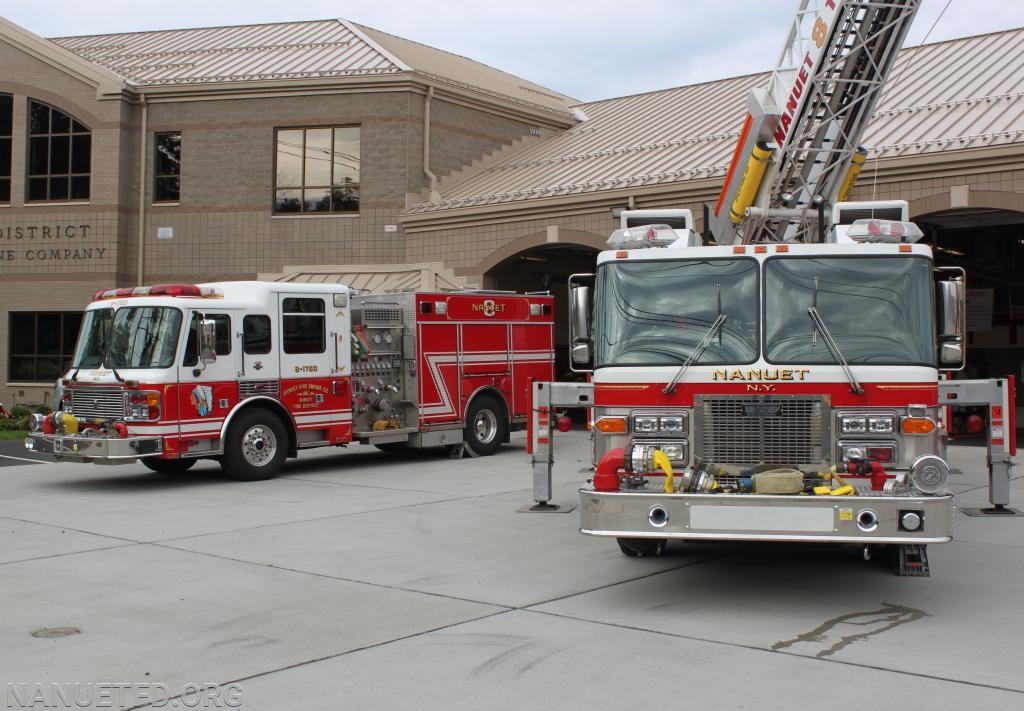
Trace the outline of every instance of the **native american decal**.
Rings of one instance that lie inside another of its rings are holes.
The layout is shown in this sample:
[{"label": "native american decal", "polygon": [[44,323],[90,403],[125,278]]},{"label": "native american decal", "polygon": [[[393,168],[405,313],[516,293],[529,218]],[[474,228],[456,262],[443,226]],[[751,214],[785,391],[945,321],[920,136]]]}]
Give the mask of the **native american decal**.
[{"label": "native american decal", "polygon": [[212,405],[212,387],[204,385],[197,385],[192,390],[190,396],[190,402],[195,408],[199,416],[206,416],[211,413]]}]

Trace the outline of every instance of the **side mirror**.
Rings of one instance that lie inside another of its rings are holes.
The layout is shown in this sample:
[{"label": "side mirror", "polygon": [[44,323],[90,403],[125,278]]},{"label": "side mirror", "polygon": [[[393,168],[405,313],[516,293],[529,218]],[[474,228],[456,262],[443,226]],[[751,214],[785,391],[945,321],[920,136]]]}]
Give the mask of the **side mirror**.
[{"label": "side mirror", "polygon": [[951,341],[940,344],[940,364],[951,369],[957,369],[963,366],[964,362],[964,353],[963,344],[958,341]]},{"label": "side mirror", "polygon": [[590,344],[585,341],[579,341],[573,343],[570,350],[570,357],[573,365],[581,366],[588,369],[591,365],[591,353]]},{"label": "side mirror", "polygon": [[965,328],[966,302],[966,290],[964,281],[944,281],[938,283],[939,291],[939,304],[940,308],[939,337],[960,337],[964,335]]},{"label": "side mirror", "polygon": [[200,361],[204,364],[213,363],[216,359],[216,321],[209,319],[202,319],[200,322],[199,338],[200,342]]},{"label": "side mirror", "polygon": [[940,271],[956,273],[953,278],[938,282],[937,301],[938,358],[940,370],[963,370],[966,359],[965,346],[966,324],[966,286],[964,269],[957,267],[942,267]]},{"label": "side mirror", "polygon": [[591,321],[592,303],[592,285],[583,281],[592,282],[594,274],[574,274],[569,277],[568,282],[569,312],[569,321],[570,369],[574,372],[588,372],[592,367],[592,351],[591,347],[592,337]]}]

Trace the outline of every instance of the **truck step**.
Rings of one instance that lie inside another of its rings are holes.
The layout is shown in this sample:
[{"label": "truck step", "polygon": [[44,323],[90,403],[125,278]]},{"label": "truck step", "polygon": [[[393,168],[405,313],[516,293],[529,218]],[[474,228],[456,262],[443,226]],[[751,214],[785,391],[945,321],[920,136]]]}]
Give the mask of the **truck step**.
[{"label": "truck step", "polygon": [[900,576],[929,577],[930,573],[927,554],[927,546],[918,544],[903,544],[898,546],[895,561],[896,574]]}]

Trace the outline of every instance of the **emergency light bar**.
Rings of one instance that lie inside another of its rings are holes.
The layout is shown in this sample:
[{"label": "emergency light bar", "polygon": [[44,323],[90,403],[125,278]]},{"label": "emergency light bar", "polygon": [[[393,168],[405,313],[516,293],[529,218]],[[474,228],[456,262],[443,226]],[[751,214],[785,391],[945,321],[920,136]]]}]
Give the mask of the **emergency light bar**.
[{"label": "emergency light bar", "polygon": [[641,226],[615,230],[608,240],[608,246],[617,249],[633,249],[653,247],[666,247],[675,242],[678,238],[676,231],[668,225],[662,224],[651,224]]},{"label": "emergency light bar", "polygon": [[101,290],[94,293],[92,301],[120,298],[144,296],[162,296],[212,298],[223,298],[223,293],[215,287],[202,287],[192,284],[157,284],[151,286],[129,287]]},{"label": "emergency light bar", "polygon": [[915,243],[923,237],[923,233],[916,224],[909,222],[875,219],[861,219],[855,221],[849,226],[846,236],[855,242],[878,243]]}]

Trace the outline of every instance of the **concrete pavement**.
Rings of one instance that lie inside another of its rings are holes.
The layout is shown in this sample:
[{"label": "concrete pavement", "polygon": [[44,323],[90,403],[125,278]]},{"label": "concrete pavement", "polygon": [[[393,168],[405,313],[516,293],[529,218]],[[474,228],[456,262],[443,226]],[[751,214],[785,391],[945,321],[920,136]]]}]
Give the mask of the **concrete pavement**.
[{"label": "concrete pavement", "polygon": [[[531,473],[521,437],[492,458],[454,460],[428,453],[399,457],[360,447],[304,453],[273,481],[243,484],[224,479],[215,464],[203,463],[183,477],[159,476],[138,465],[111,467],[52,463],[6,466],[0,474],[0,652],[5,707],[24,708],[29,694],[37,695],[35,708],[67,708],[58,692],[75,692],[94,707],[231,707],[253,709],[618,709],[640,705],[703,709],[835,709],[861,706],[943,709],[1020,707],[1024,702],[1024,678],[1018,670],[1024,624],[1024,518],[976,518],[957,513],[957,541],[930,548],[931,578],[900,578],[868,562],[852,547],[675,543],[661,559],[628,559],[612,541],[579,536],[576,514],[523,514],[516,510],[531,502]],[[950,452],[959,507],[988,505],[983,447],[954,447]],[[571,504],[589,458],[585,433],[574,432],[557,439],[554,501]],[[1010,489],[1012,506],[1024,507],[1024,488],[1018,467]],[[33,631],[75,628],[68,636],[37,638]]]}]

